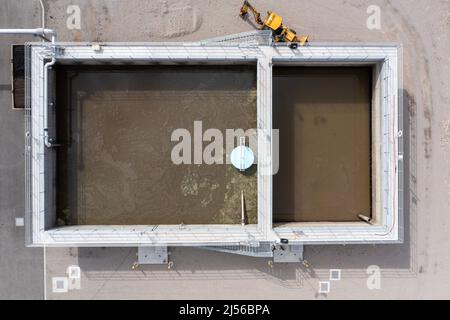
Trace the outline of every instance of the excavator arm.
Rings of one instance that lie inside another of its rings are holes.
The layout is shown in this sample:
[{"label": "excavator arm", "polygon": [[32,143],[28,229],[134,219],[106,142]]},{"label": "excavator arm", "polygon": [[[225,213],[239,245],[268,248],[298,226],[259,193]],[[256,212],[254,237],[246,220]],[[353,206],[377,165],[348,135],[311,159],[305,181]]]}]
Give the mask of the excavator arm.
[{"label": "excavator arm", "polygon": [[245,18],[248,14],[249,9],[252,13],[254,17],[255,21],[260,27],[264,27],[264,23],[261,19],[260,14],[247,0],[245,0],[240,10],[240,17]]}]

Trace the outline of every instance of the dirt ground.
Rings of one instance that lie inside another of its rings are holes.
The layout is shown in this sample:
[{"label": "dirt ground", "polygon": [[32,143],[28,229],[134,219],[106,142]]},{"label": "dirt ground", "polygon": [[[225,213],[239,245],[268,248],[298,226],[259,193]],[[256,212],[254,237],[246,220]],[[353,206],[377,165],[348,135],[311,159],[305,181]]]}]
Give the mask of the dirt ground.
[{"label": "dirt ground", "polygon": [[[299,33],[310,35],[311,42],[393,42],[401,45],[403,54],[403,84],[405,155],[405,244],[388,245],[306,246],[304,256],[310,263],[309,269],[296,265],[277,264],[271,268],[266,260],[204,251],[190,248],[176,248],[171,251],[172,270],[162,266],[148,267],[139,271],[130,269],[135,259],[135,249],[125,248],[92,249],[88,248],[45,248],[44,297],[50,299],[158,298],[163,299],[187,298],[196,299],[230,298],[317,299],[385,299],[450,298],[450,157],[449,34],[449,2],[445,0],[362,0],[270,1],[254,0],[253,4],[262,12],[273,10],[282,16],[287,24]],[[238,17],[241,0],[222,1],[180,0],[154,1],[135,0],[123,1],[54,0],[45,2],[47,26],[56,28],[60,41],[191,41],[252,30],[252,26]],[[30,2],[3,0],[7,14],[0,15],[1,27],[32,27],[23,19],[16,23],[15,17],[26,8],[34,16],[32,21],[39,24],[39,6],[31,8]],[[52,293],[52,277],[64,276],[68,265],[80,265],[82,272],[81,289],[62,294]],[[21,157],[20,148],[14,154],[1,156],[2,194],[15,179],[23,179],[23,166],[14,166]],[[4,193],[5,205],[0,208],[5,212],[17,213],[23,205],[19,190]],[[13,228],[1,236],[2,270],[10,270],[2,257],[18,252],[4,249],[11,240],[23,241]],[[67,29],[68,5],[78,5],[81,12],[81,29]],[[22,260],[13,283],[5,273],[4,297],[29,278],[18,276],[21,270],[29,272]],[[318,294],[319,281],[328,281],[330,269],[342,269],[341,281],[332,281],[330,294]],[[2,110],[2,134],[14,128],[13,124],[24,120],[9,111]],[[380,7],[381,29],[369,29],[366,22],[374,5]],[[381,269],[380,289],[371,289],[367,284],[373,265]],[[15,39],[9,38],[2,43],[2,64],[8,64],[8,45]],[[2,141],[2,147],[13,146],[13,138]],[[8,109],[8,99],[3,99],[2,109]],[[10,79],[2,78],[4,84]],[[23,139],[18,135],[21,144]]]}]

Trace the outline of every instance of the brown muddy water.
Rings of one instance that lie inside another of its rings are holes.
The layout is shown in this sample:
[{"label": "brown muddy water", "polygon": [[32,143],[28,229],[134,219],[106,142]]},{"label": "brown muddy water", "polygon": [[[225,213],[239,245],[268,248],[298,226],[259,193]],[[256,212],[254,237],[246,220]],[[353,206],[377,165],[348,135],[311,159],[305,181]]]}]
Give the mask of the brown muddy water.
[{"label": "brown muddy water", "polygon": [[274,222],[338,222],[357,221],[359,212],[371,217],[371,91],[372,71],[370,67],[280,67],[273,69],[273,126],[280,130],[280,156],[279,171],[274,177]]},{"label": "brown muddy water", "polygon": [[225,133],[225,129],[243,129],[256,128],[256,68],[249,66],[192,66],[82,67],[56,66],[57,84],[57,138],[62,145],[57,152],[57,213],[59,225],[66,225],[205,224],[236,224],[241,222],[241,191],[244,191],[247,219],[249,223],[256,223],[257,188],[256,167],[245,175],[226,164],[176,165],[171,162],[171,150],[178,143],[170,141],[173,129],[186,128],[193,134],[194,121],[201,120],[204,130],[215,127]]}]

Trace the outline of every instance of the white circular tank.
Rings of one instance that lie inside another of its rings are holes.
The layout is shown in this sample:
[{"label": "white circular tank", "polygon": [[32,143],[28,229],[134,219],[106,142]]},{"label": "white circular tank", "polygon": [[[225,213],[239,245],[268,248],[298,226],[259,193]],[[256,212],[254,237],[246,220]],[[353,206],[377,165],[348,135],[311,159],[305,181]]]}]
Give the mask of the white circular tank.
[{"label": "white circular tank", "polygon": [[243,171],[251,167],[254,161],[254,155],[252,150],[248,147],[244,145],[240,145],[232,150],[230,157],[231,162],[234,167],[241,171]]}]

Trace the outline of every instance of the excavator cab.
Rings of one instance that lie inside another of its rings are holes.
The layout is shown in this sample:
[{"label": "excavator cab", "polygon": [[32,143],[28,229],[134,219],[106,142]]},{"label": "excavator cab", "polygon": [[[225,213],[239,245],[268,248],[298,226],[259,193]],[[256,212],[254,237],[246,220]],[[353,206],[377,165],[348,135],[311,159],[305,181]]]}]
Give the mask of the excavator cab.
[{"label": "excavator cab", "polygon": [[264,22],[265,26],[266,26],[274,31],[278,30],[282,25],[282,19],[280,16],[273,12],[268,11],[268,16],[266,20]]}]

